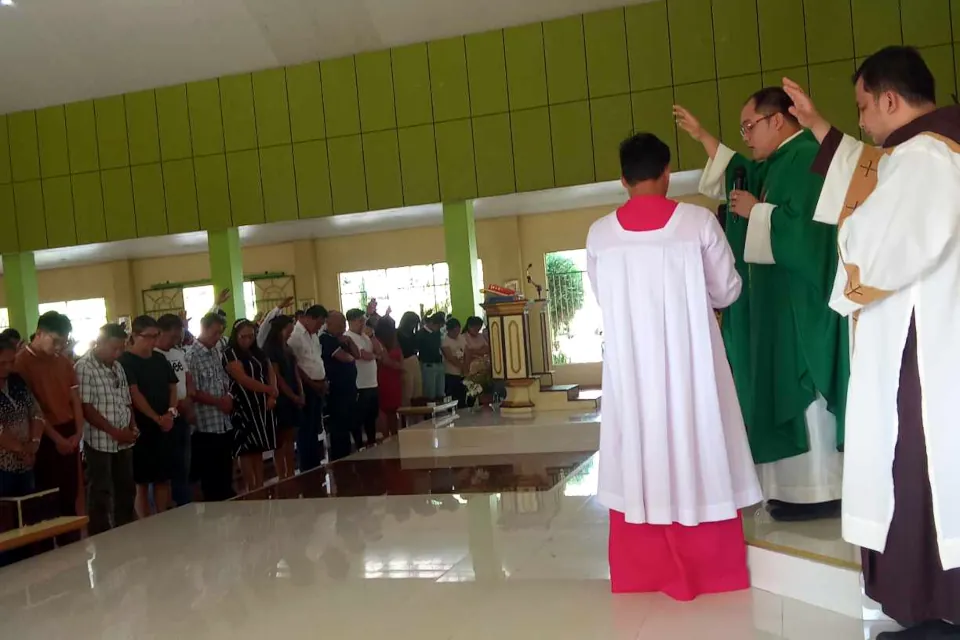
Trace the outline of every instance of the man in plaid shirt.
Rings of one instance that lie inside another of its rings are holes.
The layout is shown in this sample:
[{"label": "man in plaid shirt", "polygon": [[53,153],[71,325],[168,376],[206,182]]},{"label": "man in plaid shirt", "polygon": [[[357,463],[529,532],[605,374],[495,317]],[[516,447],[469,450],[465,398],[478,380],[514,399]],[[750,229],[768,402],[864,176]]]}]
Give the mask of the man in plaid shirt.
[{"label": "man in plaid shirt", "polygon": [[88,532],[92,535],[108,530],[115,527],[134,521],[136,517],[134,507],[136,490],[133,474],[133,447],[139,433],[136,426],[131,407],[132,403],[126,376],[118,360],[128,336],[119,324],[108,324],[102,327],[94,348],[77,362],[76,372],[85,423],[83,428],[84,452],[87,464],[88,509],[89,519]]},{"label": "man in plaid shirt", "polygon": [[224,368],[220,344],[225,328],[225,319],[217,313],[211,312],[201,319],[201,334],[186,352],[186,364],[192,375],[194,384],[193,399],[196,417],[196,430],[192,437],[192,478],[200,483],[205,501],[221,501],[233,498],[233,461],[232,450],[233,438],[231,416],[233,409],[233,398],[229,395],[230,380]]}]

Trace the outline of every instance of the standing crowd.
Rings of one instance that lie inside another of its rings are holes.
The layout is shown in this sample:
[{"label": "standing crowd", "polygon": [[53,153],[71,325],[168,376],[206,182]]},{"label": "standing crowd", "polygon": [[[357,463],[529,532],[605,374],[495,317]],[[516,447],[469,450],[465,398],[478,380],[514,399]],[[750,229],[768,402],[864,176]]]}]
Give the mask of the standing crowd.
[{"label": "standing crowd", "polygon": [[[21,497],[44,489],[59,489],[59,515],[77,515],[81,477],[86,484],[86,507],[91,535],[200,499],[219,502],[235,496],[234,468],[239,467],[241,492],[253,491],[265,485],[264,454],[271,451],[279,480],[322,466],[325,440],[329,444],[328,459],[334,462],[397,432],[399,408],[453,397],[465,405],[464,376],[489,351],[479,318],[470,317],[464,336],[459,321],[437,313],[422,323],[416,313],[404,313],[398,329],[391,315],[379,316],[374,299],[366,310],[329,311],[317,304],[291,317],[282,311],[293,303],[289,298],[267,313],[259,324],[239,318],[227,332],[226,314],[216,307],[201,319],[199,336],[191,336],[181,315],[138,316],[128,328],[119,324],[104,325],[91,349],[75,363],[67,352],[72,326],[68,317],[57,312],[44,313],[28,343],[12,328],[0,336],[0,497]],[[60,546],[79,539],[78,532],[56,539]],[[0,555],[0,566],[20,558],[22,554]]]}]

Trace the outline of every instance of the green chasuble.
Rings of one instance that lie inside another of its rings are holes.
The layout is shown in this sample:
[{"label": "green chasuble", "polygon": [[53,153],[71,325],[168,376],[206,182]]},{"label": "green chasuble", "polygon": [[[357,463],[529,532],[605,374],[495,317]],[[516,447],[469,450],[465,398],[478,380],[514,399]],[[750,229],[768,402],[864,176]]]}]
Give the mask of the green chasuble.
[{"label": "green chasuble", "polygon": [[749,264],[743,259],[749,221],[728,210],[725,228],[744,285],[740,299],[723,313],[722,330],[755,462],[768,463],[809,452],[809,438],[804,413],[819,394],[825,398],[830,412],[837,418],[837,445],[843,450],[843,424],[849,367],[849,334],[846,320],[827,307],[837,265],[836,227],[812,221],[824,180],[809,170],[820,148],[812,134],[806,131],[783,145],[764,162],[754,162],[737,153],[726,168],[727,191],[731,189],[737,167],[746,169],[747,189],[762,202],[776,205],[770,219],[770,242],[775,264]]}]

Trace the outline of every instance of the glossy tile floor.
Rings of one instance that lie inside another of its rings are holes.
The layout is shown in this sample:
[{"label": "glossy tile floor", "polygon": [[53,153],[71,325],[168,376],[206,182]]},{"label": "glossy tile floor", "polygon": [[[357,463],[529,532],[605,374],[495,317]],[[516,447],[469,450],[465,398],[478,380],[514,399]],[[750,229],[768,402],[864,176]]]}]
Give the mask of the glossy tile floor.
[{"label": "glossy tile floor", "polygon": [[[7,638],[151,639],[375,638],[436,640],[583,638],[648,640],[708,638],[726,640],[755,639],[839,640],[871,638],[862,622],[756,590],[677,603],[659,595],[612,596],[609,592],[606,552],[607,512],[595,502],[597,459],[576,453],[534,467],[557,469],[562,478],[508,491],[259,500],[188,506],[0,570],[0,627]],[[445,460],[451,468],[528,468],[532,462],[523,456],[504,455],[495,460]],[[570,471],[577,459],[586,461]]]}]

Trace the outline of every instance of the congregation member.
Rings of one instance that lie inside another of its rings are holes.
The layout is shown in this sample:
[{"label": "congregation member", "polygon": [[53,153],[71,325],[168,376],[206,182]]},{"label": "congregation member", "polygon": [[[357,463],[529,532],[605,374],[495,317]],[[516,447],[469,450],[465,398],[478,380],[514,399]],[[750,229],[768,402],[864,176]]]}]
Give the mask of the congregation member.
[{"label": "congregation member", "polygon": [[413,400],[421,398],[423,394],[422,375],[418,352],[417,336],[420,325],[420,316],[414,312],[408,311],[402,315],[398,326],[396,336],[403,358],[403,382],[400,405],[406,407],[412,406]]},{"label": "congregation member", "polygon": [[781,522],[839,516],[842,476],[843,421],[849,365],[848,323],[829,308],[828,301],[836,267],[836,229],[812,220],[823,178],[810,171],[820,146],[789,111],[793,103],[781,87],[770,87],[753,94],[742,107],[740,133],[753,159],[734,152],[702,127],[695,117],[679,105],[674,110],[679,126],[702,145],[709,158],[700,183],[701,193],[719,199],[729,194],[726,230],[744,286],[740,299],[723,315],[722,328],[751,445],[770,515]]},{"label": "congregation member", "polygon": [[10,327],[0,332],[0,339],[4,339],[8,340],[14,344],[18,353],[25,345],[23,341],[22,336],[17,329]]},{"label": "congregation member", "polygon": [[[171,484],[176,465],[173,429],[179,414],[177,407],[177,377],[166,358],[154,350],[160,333],[157,322],[154,318],[144,315],[135,318],[132,324],[132,342],[118,359],[124,370],[134,409],[135,422],[140,433],[133,451],[134,478],[136,485],[136,509],[141,519],[167,510],[170,504]],[[150,498],[151,484],[153,491],[152,506]]]},{"label": "congregation member", "polygon": [[331,311],[327,318],[326,329],[320,336],[322,356],[327,376],[328,387],[327,404],[329,420],[327,427],[330,445],[329,458],[331,462],[347,457],[352,453],[351,437],[358,442],[362,439],[356,432],[357,421],[355,416],[357,404],[357,362],[359,355],[356,345],[346,334],[346,318],[340,311]]},{"label": "congregation member", "polygon": [[[43,413],[25,380],[14,371],[18,344],[8,338],[0,338],[0,498],[16,498],[32,494],[36,489],[33,470],[44,427]],[[30,556],[32,552],[29,548],[22,548],[0,553],[0,566],[7,565]]]},{"label": "congregation member", "polygon": [[246,493],[261,488],[264,483],[263,453],[275,451],[277,443],[275,407],[278,395],[276,378],[269,361],[256,343],[256,326],[248,320],[240,319],[235,324],[223,356],[227,372],[231,379],[231,394],[234,398],[232,420],[234,439],[234,455],[238,459]]},{"label": "congregation member", "polygon": [[445,396],[445,374],[442,350],[442,331],[444,316],[438,313],[425,320],[417,334],[417,347],[421,370],[423,397],[430,401],[438,402],[443,400]]},{"label": "congregation member", "polygon": [[399,431],[399,420],[398,411],[402,405],[402,397],[404,384],[405,370],[403,352],[398,340],[398,332],[394,321],[389,315],[383,317],[378,321],[375,333],[375,338],[381,346],[382,350],[377,370],[379,394],[379,410],[386,436],[396,435]]},{"label": "congregation member", "polygon": [[[77,504],[80,488],[80,459],[79,452],[84,420],[73,361],[63,353],[72,331],[72,325],[68,317],[53,310],[41,315],[30,343],[16,355],[15,370],[26,381],[43,412],[45,421],[44,434],[37,452],[34,472],[37,490],[58,489],[58,501],[61,516],[77,515]],[[60,546],[80,539],[79,531],[57,536],[56,541]]]},{"label": "congregation member", "polygon": [[475,316],[471,316],[466,321],[463,334],[466,348],[464,374],[469,375],[482,373],[486,359],[490,354],[490,346],[487,338],[482,332],[484,325],[482,318]]},{"label": "congregation member", "polygon": [[464,380],[466,360],[466,340],[462,333],[462,329],[460,321],[452,317],[446,321],[446,334],[443,338],[441,344],[445,377],[445,395],[450,397],[457,401],[459,408],[464,408],[466,404],[466,389],[464,385]]},{"label": "congregation member", "polygon": [[193,387],[193,382],[184,351],[179,347],[184,337],[183,322],[179,316],[172,314],[164,314],[157,319],[160,332],[155,350],[166,358],[177,377],[177,410],[180,415],[175,421],[173,431],[175,463],[171,485],[172,499],[179,507],[192,501],[192,489],[190,481],[191,425],[195,423],[194,409],[190,397]]},{"label": "congregation member", "polygon": [[265,348],[271,328],[271,324],[274,319],[284,314],[284,310],[292,306],[294,302],[294,297],[287,297],[282,300],[274,307],[264,314],[260,320],[257,332],[257,344],[261,349]]},{"label": "congregation member", "polygon": [[[366,439],[366,446],[374,446],[377,441],[377,423],[379,415],[379,405],[377,365],[380,350],[380,346],[370,335],[374,332],[367,325],[367,318],[359,308],[347,311],[346,318],[349,327],[346,336],[355,344],[358,355],[356,360],[357,412],[358,428],[354,429],[355,434],[362,434]],[[357,439],[354,444],[358,450],[365,446],[361,440]]]},{"label": "congregation member", "polygon": [[133,449],[139,434],[132,408],[132,400],[124,369],[118,360],[124,349],[128,336],[119,324],[108,324],[103,326],[91,350],[77,361],[76,370],[85,423],[83,429],[87,492],[88,534],[93,535],[133,522],[136,518],[135,507],[136,489],[133,467]]},{"label": "congregation member", "polygon": [[294,328],[294,321],[291,316],[278,315],[271,318],[270,327],[264,346],[264,351],[273,369],[279,393],[275,410],[277,430],[277,444],[274,459],[279,479],[284,480],[294,476],[296,467],[294,444],[298,426],[302,421],[302,413],[306,403],[305,392],[296,357],[288,343]]},{"label": "congregation member", "polygon": [[623,207],[592,224],[586,243],[588,275],[603,316],[606,346],[603,367],[604,410],[601,423],[599,501],[610,510],[609,558],[613,592],[662,592],[676,600],[690,600],[701,594],[749,589],[746,549],[739,509],[758,503],[761,494],[732,377],[714,310],[730,306],[742,291],[732,252],[713,213],[703,207],[668,200],[670,147],[651,134],[640,133],[620,145],[621,179],[630,197]]},{"label": "congregation member", "polygon": [[296,318],[292,334],[287,342],[296,358],[304,388],[306,403],[301,414],[301,420],[296,436],[296,445],[299,468],[301,472],[319,467],[323,460],[323,450],[319,440],[323,427],[324,399],[328,392],[327,374],[320,344],[320,333],[327,320],[328,312],[323,306],[313,305]]},{"label": "congregation member", "polygon": [[233,497],[233,430],[231,418],[235,401],[230,394],[230,379],[224,367],[223,358],[219,345],[225,330],[225,319],[217,313],[209,313],[202,318],[200,334],[186,352],[186,360],[194,382],[195,431],[191,440],[191,477],[194,482],[199,482],[204,501],[224,501]]},{"label": "congregation member", "polygon": [[896,46],[883,49],[863,61],[854,77],[860,127],[879,147],[868,145],[831,127],[796,82],[784,80],[799,119],[822,143],[814,168],[827,178],[816,210],[817,221],[838,226],[839,265],[831,299],[833,310],[856,319],[848,404],[842,523],[844,540],[861,547],[865,593],[906,631],[881,633],[877,638],[960,638],[960,503],[957,499],[960,434],[956,426],[956,381],[960,372],[960,298],[957,294],[960,269],[960,106],[938,108],[935,77],[917,49]]}]

